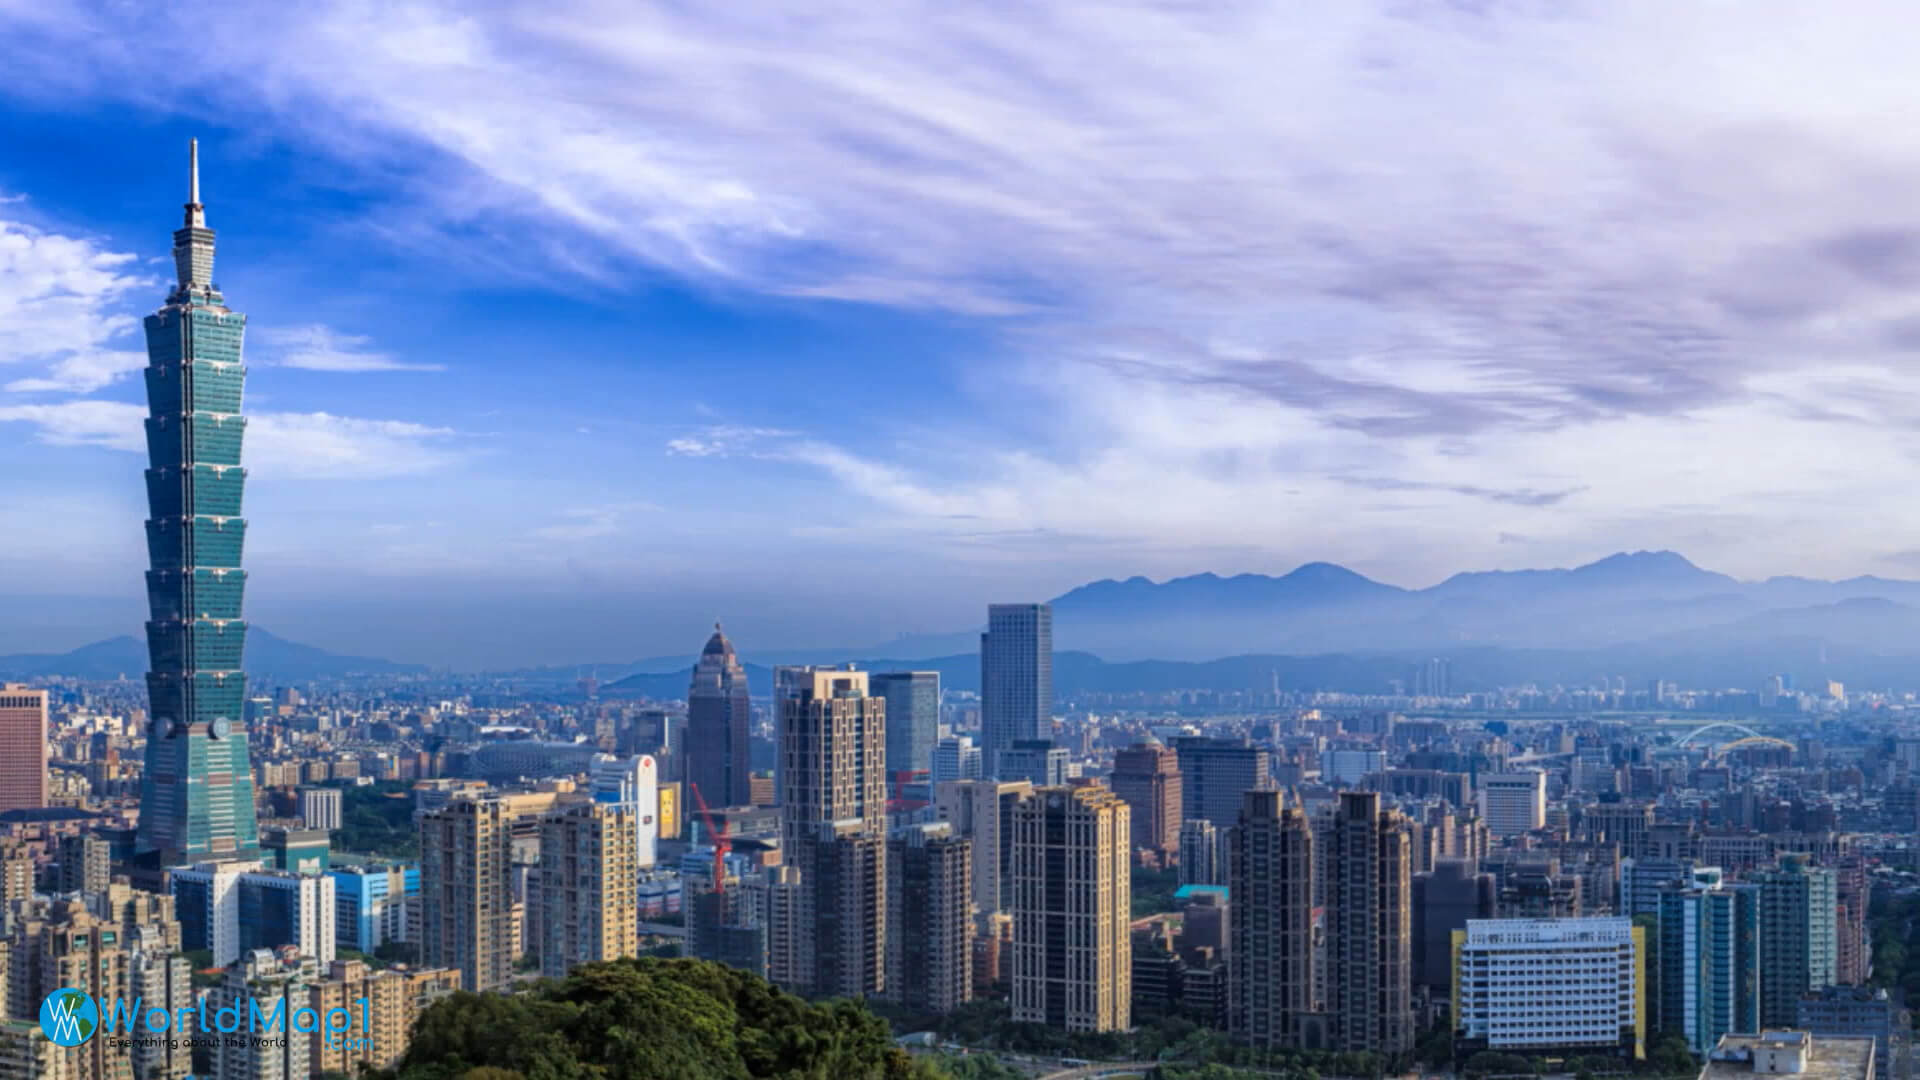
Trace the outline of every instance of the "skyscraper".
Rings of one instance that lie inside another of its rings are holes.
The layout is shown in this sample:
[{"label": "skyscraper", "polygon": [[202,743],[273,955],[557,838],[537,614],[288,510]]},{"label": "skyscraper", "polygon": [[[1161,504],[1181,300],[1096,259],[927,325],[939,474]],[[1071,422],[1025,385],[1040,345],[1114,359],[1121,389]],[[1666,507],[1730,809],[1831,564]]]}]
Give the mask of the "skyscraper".
[{"label": "skyscraper", "polygon": [[971,840],[957,834],[949,822],[901,827],[890,836],[888,853],[889,901],[887,998],[920,1013],[943,1015],[972,999]]},{"label": "skyscraper", "polygon": [[1809,854],[1781,854],[1777,868],[1749,873],[1745,880],[1760,887],[1761,1024],[1766,1027],[1789,1027],[1797,1022],[1799,997],[1816,992],[1833,983],[1837,966],[1837,882],[1833,870],[1813,866]]},{"label": "skyscraper", "polygon": [[800,990],[856,998],[879,993],[885,982],[887,902],[886,854],[885,703],[869,695],[868,673],[840,669],[788,674],[788,693],[776,701],[782,711],[779,756],[783,861],[800,871],[800,909],[793,924],[801,939],[769,942],[772,952],[791,957]]},{"label": "skyscraper", "polygon": [[246,523],[240,516],[245,471],[241,466],[244,315],[231,311],[213,283],[214,231],[207,227],[199,192],[196,142],[191,149],[190,194],[183,227],[173,235],[177,284],[162,308],[146,317],[149,468],[146,473],[150,517],[146,526],[151,568],[147,576],[150,709],[136,848],[154,867],[177,865],[212,856],[251,856],[259,847],[243,703],[245,693],[242,547]]},{"label": "skyscraper", "polygon": [[1308,1017],[1314,1012],[1313,945],[1313,838],[1311,826],[1301,809],[1285,807],[1279,791],[1247,791],[1238,824],[1232,829],[1229,863],[1230,892],[1232,903],[1228,1025],[1237,1040],[1262,1048],[1306,1048],[1305,1031]]},{"label": "skyscraper", "polygon": [[887,765],[892,774],[931,769],[938,733],[940,709],[940,684],[938,671],[876,672],[869,677],[872,694],[885,700]]},{"label": "skyscraper", "polygon": [[538,947],[543,975],[559,978],[578,965],[638,955],[638,863],[634,808],[617,802],[580,802],[557,809],[544,817],[541,826],[539,903],[542,939]]},{"label": "skyscraper", "polygon": [[1073,1031],[1123,1031],[1130,1027],[1131,995],[1129,812],[1126,804],[1105,787],[1093,786],[1038,788],[1014,807],[1012,916],[1014,937],[1012,1019]]},{"label": "skyscraper", "polygon": [[1174,740],[1182,782],[1182,811],[1185,821],[1205,820],[1223,829],[1236,823],[1245,791],[1271,787],[1270,753],[1245,739],[1212,738],[1203,736],[1182,736]]},{"label": "skyscraper", "polygon": [[998,754],[1019,742],[1050,739],[1053,698],[1052,612],[1049,603],[990,604],[987,630],[981,637],[981,700],[983,761],[989,776],[1001,776]]},{"label": "skyscraper", "polygon": [[1480,815],[1486,822],[1490,834],[1497,837],[1513,836],[1543,827],[1545,823],[1546,795],[1546,776],[1544,772],[1532,771],[1518,773],[1480,776]]},{"label": "skyscraper", "polygon": [[1662,1029],[1681,1034],[1696,1053],[1707,1053],[1724,1034],[1760,1030],[1760,971],[1759,888],[1752,885],[1723,885],[1718,868],[1702,868],[1689,874],[1688,880],[1658,893],[1658,1014]]},{"label": "skyscraper", "polygon": [[1335,1050],[1368,1050],[1391,1055],[1411,1050],[1416,1036],[1411,998],[1410,827],[1404,815],[1381,808],[1378,793],[1342,792],[1328,835],[1326,905],[1329,1011],[1333,1016]]},{"label": "skyscraper", "polygon": [[505,800],[461,798],[427,814],[420,819],[422,928],[421,960],[429,966],[459,969],[462,989],[478,993],[505,987],[513,965],[514,916],[510,866],[514,815]]},{"label": "skyscraper", "polygon": [[1115,793],[1129,805],[1131,811],[1132,847],[1165,857],[1178,853],[1183,809],[1183,783],[1176,752],[1161,745],[1140,743],[1116,753],[1110,784]]},{"label": "skyscraper", "polygon": [[29,688],[22,684],[0,683],[0,812],[18,809],[38,809],[46,806],[48,799],[48,728],[47,691]]},{"label": "skyscraper", "polygon": [[751,804],[750,773],[750,698],[746,672],[718,623],[695,667],[689,691],[686,731],[686,778],[710,808]]}]

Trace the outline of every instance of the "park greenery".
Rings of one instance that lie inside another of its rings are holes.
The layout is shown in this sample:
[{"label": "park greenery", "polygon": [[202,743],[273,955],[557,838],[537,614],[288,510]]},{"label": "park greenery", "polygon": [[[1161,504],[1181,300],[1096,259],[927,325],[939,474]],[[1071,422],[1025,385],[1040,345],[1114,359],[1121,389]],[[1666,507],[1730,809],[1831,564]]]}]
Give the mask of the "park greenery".
[{"label": "park greenery", "polygon": [[[942,1080],[947,1076],[932,1061],[915,1059],[895,1045],[885,1022],[858,1003],[840,1001],[812,1004],[779,990],[756,976],[705,961],[640,958],[579,966],[564,979],[543,980],[526,993],[512,995],[456,993],[435,1003],[422,1014],[407,1052],[395,1068],[370,1074],[378,1080],[643,1080],[666,1077],[700,1080]],[[991,1073],[975,1073],[966,1080],[999,1080]]]},{"label": "park greenery", "polygon": [[342,826],[333,835],[333,845],[337,850],[398,859],[417,859],[419,854],[418,836],[413,819],[413,802],[409,785],[404,782],[384,781],[369,785],[342,785]]}]

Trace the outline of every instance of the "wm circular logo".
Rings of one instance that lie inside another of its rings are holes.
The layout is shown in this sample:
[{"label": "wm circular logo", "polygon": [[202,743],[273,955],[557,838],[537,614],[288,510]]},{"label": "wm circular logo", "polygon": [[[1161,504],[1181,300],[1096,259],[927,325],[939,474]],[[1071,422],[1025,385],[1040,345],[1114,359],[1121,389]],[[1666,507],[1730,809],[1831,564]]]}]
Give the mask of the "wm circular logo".
[{"label": "wm circular logo", "polygon": [[63,1047],[77,1047],[92,1037],[98,1027],[99,1015],[97,1004],[90,996],[76,989],[62,988],[51,993],[43,1001],[39,1014],[40,1028],[52,1042]]}]

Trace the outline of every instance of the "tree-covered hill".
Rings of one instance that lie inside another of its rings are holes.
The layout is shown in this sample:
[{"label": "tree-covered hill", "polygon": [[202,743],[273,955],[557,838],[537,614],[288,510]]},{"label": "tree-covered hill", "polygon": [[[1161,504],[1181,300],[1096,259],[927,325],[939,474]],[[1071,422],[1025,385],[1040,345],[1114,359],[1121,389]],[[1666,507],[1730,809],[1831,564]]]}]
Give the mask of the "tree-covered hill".
[{"label": "tree-covered hill", "polygon": [[856,1002],[810,1004],[752,975],[700,960],[642,958],[581,966],[567,976],[518,995],[457,993],[433,1005],[422,1016],[407,1054],[394,1069],[373,1075],[386,1080],[774,1080],[940,1080],[941,1073],[894,1046],[886,1023]]}]

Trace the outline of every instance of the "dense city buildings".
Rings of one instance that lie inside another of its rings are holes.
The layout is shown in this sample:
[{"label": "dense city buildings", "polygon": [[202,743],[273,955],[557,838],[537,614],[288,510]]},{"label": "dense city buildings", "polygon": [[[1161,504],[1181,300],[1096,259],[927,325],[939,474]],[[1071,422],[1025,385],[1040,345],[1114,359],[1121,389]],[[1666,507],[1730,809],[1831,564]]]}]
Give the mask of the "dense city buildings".
[{"label": "dense city buildings", "polygon": [[1232,907],[1230,924],[1228,1026],[1236,1039],[1258,1047],[1305,1049],[1317,1009],[1314,994],[1313,830],[1303,810],[1285,806],[1283,794],[1274,790],[1247,792],[1241,814],[1231,834],[1228,877]]},{"label": "dense city buildings", "polygon": [[780,815],[783,861],[799,873],[798,938],[773,944],[776,951],[794,956],[796,988],[816,993],[859,998],[881,992],[885,984],[887,924],[885,702],[869,695],[868,673],[843,670],[814,670],[789,675],[788,695],[782,698],[779,757],[782,780]]},{"label": "dense city buildings", "polygon": [[[316,981],[319,971],[313,959],[294,949],[261,949],[250,950],[227,967],[221,982],[206,995],[208,1015],[217,1016],[221,1009],[235,1010],[236,1015],[248,1016],[256,1006],[263,1017],[278,1013],[291,1019],[297,1011],[308,1007],[310,986]],[[311,1040],[305,1033],[292,1032],[284,1036],[221,1038],[212,1053],[215,1080],[301,1080],[312,1075]]]},{"label": "dense city buildings", "polygon": [[323,1018],[333,1009],[345,1009],[349,1017],[365,1021],[364,1032],[358,1023],[347,1033],[331,1034],[322,1026],[308,1037],[309,1068],[316,1075],[332,1073],[350,1077],[359,1075],[362,1063],[375,1069],[389,1067],[406,1052],[415,1022],[427,1006],[459,989],[459,975],[451,970],[399,967],[376,969],[360,959],[344,959],[328,964],[325,976],[308,983],[309,1005]]},{"label": "dense city buildings", "polygon": [[259,848],[241,658],[247,629],[241,610],[246,575],[240,564],[246,523],[240,516],[246,470],[241,467],[244,315],[231,310],[213,283],[214,238],[200,201],[196,143],[184,226],[173,235],[177,284],[162,308],[146,317],[149,470],[147,540],[151,566],[148,576],[149,714],[136,843],[153,870],[211,858],[251,857]]},{"label": "dense city buildings", "polygon": [[1462,1052],[1483,1049],[1528,1053],[1573,1053],[1603,1051],[1634,1060],[1644,1057],[1649,1027],[1645,991],[1646,935],[1626,918],[1605,918],[1472,920],[1454,935],[1454,962],[1459,978],[1455,1019],[1457,1045]]},{"label": "dense city buildings", "polygon": [[890,774],[907,774],[932,768],[935,747],[939,734],[941,694],[939,673],[935,671],[874,672],[870,677],[870,692],[885,702],[887,768]]},{"label": "dense city buildings", "polygon": [[1494,875],[1477,871],[1477,860],[1444,856],[1434,860],[1432,870],[1412,875],[1411,885],[1412,982],[1442,994],[1452,989],[1453,965],[1453,935],[1474,920],[1491,920],[1499,913]]},{"label": "dense city buildings", "polygon": [[987,630],[980,638],[982,757],[989,776],[1004,778],[997,755],[1021,743],[1050,740],[1054,698],[1053,677],[1052,610],[1050,604],[990,604]]},{"label": "dense city buildings", "polygon": [[1013,918],[1012,1019],[1077,1032],[1122,1031],[1130,1027],[1131,997],[1129,811],[1126,804],[1102,786],[1036,788],[1013,809]]},{"label": "dense city buildings", "polygon": [[1872,1080],[1876,1072],[1874,1039],[1868,1037],[1848,1036],[1814,1036],[1803,1030],[1769,1028],[1756,1033],[1725,1034],[1708,1053],[1698,1080],[1749,1080],[1754,1076],[1799,1076],[1814,1080]]},{"label": "dense city buildings", "polygon": [[48,691],[10,682],[0,684],[0,812],[43,808],[48,805],[49,787],[48,764]]},{"label": "dense city buildings", "polygon": [[1158,743],[1140,743],[1115,752],[1109,786],[1130,807],[1132,828],[1131,844],[1136,851],[1147,852],[1163,859],[1178,855],[1183,811],[1183,781],[1176,752]]},{"label": "dense city buildings", "polygon": [[901,827],[891,834],[888,855],[887,998],[922,1015],[945,1015],[973,998],[971,896],[972,840],[957,834],[949,822]]},{"label": "dense city buildings", "polygon": [[1326,1009],[1333,1015],[1333,1048],[1395,1054],[1411,1050],[1416,1033],[1411,997],[1411,829],[1405,816],[1382,807],[1378,793],[1341,793],[1329,830],[1326,857],[1321,861],[1330,875],[1325,887],[1328,968]]},{"label": "dense city buildings", "polygon": [[717,623],[694,669],[687,702],[685,779],[692,790],[710,807],[751,805],[750,766],[751,703],[746,672],[729,641]]}]

